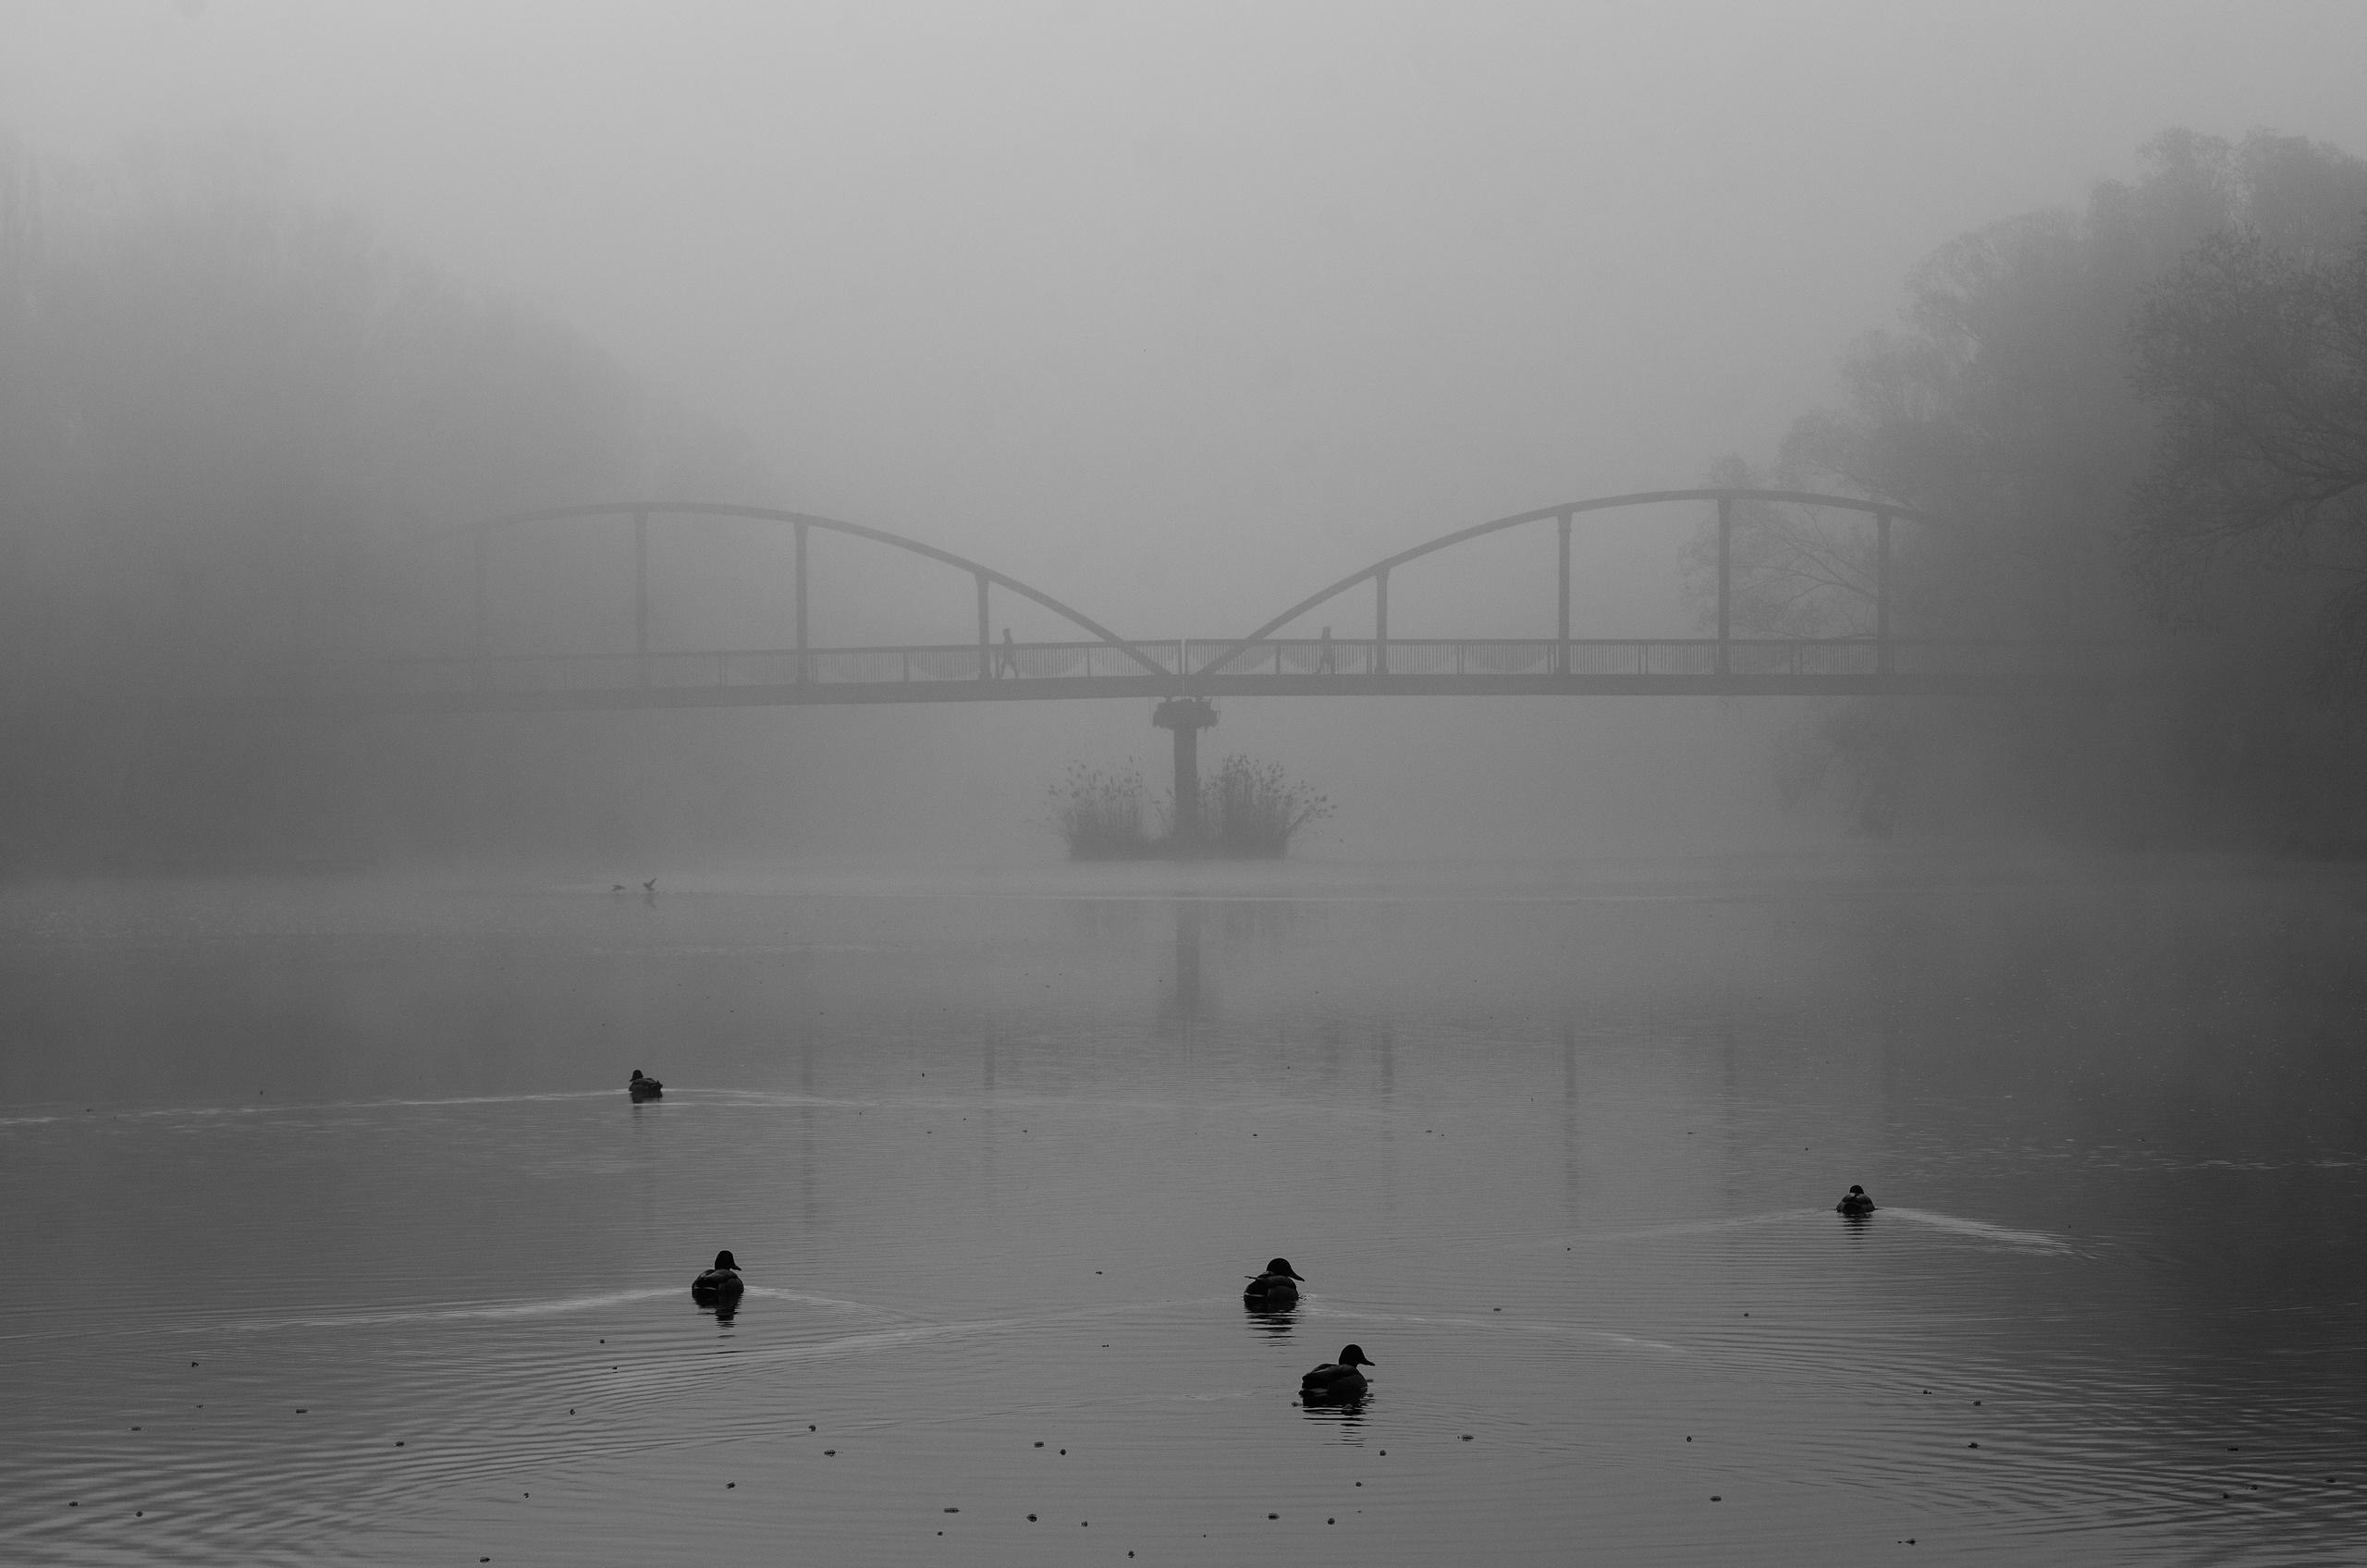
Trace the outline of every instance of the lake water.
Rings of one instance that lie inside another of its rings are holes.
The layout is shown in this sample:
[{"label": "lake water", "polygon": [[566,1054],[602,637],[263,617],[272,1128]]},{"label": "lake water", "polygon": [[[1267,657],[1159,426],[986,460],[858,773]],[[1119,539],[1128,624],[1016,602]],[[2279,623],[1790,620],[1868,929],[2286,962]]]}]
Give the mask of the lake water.
[{"label": "lake water", "polygon": [[[2367,1562],[2367,887],[2341,876],[2133,861],[2070,873],[2017,865],[1054,868],[1001,876],[820,875],[663,884],[653,900],[598,883],[188,882],[20,886],[0,894],[0,1561],[32,1563],[1399,1563],[2343,1562]],[[1361,1406],[1304,1409],[1297,1378],[1355,1341],[1378,1366]],[[1294,1315],[1245,1314],[1240,1282],[1279,1252],[1309,1280]],[[751,1287],[728,1318],[691,1301],[689,1278],[728,1246]],[[1883,1207],[1862,1223],[1831,1210],[1853,1181]],[[667,1081],[662,1102],[628,1102],[632,1067]]]}]

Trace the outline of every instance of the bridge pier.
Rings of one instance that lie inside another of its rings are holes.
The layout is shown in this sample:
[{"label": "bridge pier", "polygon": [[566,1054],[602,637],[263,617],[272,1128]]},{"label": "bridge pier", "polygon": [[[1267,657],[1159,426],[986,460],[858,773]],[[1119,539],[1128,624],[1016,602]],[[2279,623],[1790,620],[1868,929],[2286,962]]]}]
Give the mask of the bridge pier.
[{"label": "bridge pier", "polygon": [[1172,838],[1177,847],[1187,851],[1197,846],[1201,838],[1196,747],[1198,730],[1216,725],[1218,717],[1214,703],[1206,697],[1171,697],[1160,702],[1152,713],[1153,725],[1172,731],[1174,759]]}]

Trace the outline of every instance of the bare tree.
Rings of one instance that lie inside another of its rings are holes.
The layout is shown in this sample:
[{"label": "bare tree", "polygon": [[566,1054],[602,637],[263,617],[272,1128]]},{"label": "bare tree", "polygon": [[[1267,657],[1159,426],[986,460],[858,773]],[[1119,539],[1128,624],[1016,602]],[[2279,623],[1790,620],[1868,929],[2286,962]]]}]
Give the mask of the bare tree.
[{"label": "bare tree", "polygon": [[2133,485],[2131,542],[2142,578],[2166,609],[2184,622],[2208,624],[2226,610],[2227,567],[2262,570],[2291,585],[2294,608],[2316,611],[2327,650],[2354,684],[2367,669],[2367,234],[2345,255],[2280,248],[2252,228],[2208,236],[2152,291],[2134,323],[2132,384],[2157,414],[2159,437],[2153,462]]}]

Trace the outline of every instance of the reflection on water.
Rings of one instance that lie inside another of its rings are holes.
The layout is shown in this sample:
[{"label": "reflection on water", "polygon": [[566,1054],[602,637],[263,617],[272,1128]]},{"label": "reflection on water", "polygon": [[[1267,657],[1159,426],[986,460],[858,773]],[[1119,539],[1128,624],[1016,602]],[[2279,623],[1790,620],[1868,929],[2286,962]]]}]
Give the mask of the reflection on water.
[{"label": "reflection on water", "polygon": [[1307,1421],[1319,1426],[1336,1427],[1343,1440],[1355,1442],[1363,1437],[1367,1408],[1378,1396],[1370,1391],[1350,1398],[1318,1399],[1301,1399],[1302,1413]]},{"label": "reflection on water", "polygon": [[1245,1317],[1250,1328],[1256,1332],[1277,1339],[1287,1338],[1295,1325],[1296,1308],[1277,1309],[1245,1308]]},{"label": "reflection on water", "polygon": [[[668,878],[665,892],[197,884],[20,888],[0,896],[0,1176],[7,1415],[0,1429],[0,1560],[49,1562],[914,1561],[1029,1563],[1286,1555],[1310,1562],[1621,1561],[1835,1563],[1928,1560],[2351,1562],[2367,1525],[2367,1261],[2355,1243],[2367,1219],[2366,919],[2345,884],[2178,872],[2093,882],[1626,879],[1197,868],[730,890]],[[1351,1341],[1382,1363],[1361,1402],[1304,1404],[1299,1375]],[[1290,1312],[1245,1310],[1243,1268],[1282,1249],[1311,1281]],[[749,1283],[735,1310],[694,1304],[689,1280],[728,1248]],[[639,1105],[616,1084],[638,1063],[668,1085]],[[1883,1207],[1854,1219],[1829,1206],[1854,1181]]]}]

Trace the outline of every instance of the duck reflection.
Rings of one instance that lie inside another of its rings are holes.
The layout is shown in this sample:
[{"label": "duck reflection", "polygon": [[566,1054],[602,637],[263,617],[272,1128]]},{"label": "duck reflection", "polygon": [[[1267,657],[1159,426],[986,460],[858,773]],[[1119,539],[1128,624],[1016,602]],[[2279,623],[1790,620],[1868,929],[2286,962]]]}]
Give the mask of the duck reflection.
[{"label": "duck reflection", "polygon": [[1302,1399],[1302,1416],[1310,1421],[1342,1427],[1343,1440],[1355,1440],[1366,1424],[1366,1409],[1375,1395],[1369,1391],[1336,1400]]},{"label": "duck reflection", "polygon": [[1248,1306],[1244,1314],[1247,1322],[1256,1331],[1269,1336],[1286,1337],[1293,1331],[1295,1321],[1295,1307],[1269,1308]]}]

